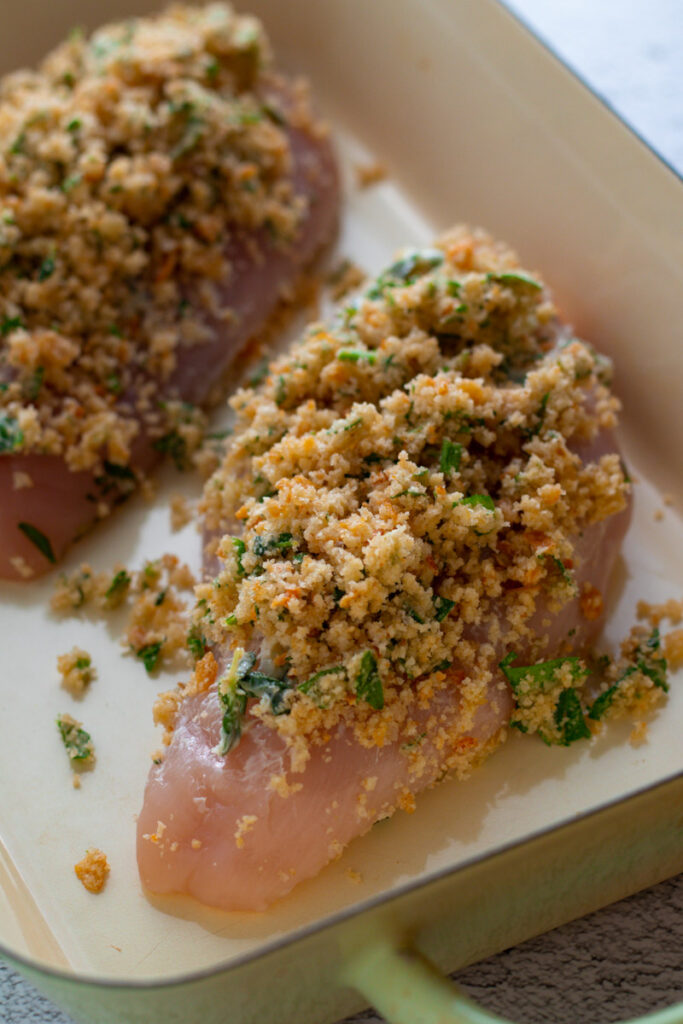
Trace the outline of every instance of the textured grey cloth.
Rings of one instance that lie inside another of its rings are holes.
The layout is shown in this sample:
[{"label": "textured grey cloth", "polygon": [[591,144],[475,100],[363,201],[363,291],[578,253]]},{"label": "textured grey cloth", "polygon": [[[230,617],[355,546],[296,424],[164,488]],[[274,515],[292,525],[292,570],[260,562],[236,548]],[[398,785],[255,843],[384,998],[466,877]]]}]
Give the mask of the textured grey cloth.
[{"label": "textured grey cloth", "polygon": [[[458,972],[454,978],[468,994],[489,1011],[523,1024],[574,1024],[578,1021],[600,1024],[626,1020],[672,1004],[683,997],[683,875],[582,919]],[[70,1020],[0,961],[0,1020],[5,1024],[71,1024]],[[377,1022],[379,1018],[371,1010],[345,1021]]]},{"label": "textured grey cloth", "polygon": [[[603,1024],[639,1015],[683,999],[683,876],[471,967],[456,976],[460,984],[488,1010],[521,1021],[561,1024],[580,1020]],[[510,5],[679,171],[683,171],[683,0],[547,0],[510,0]],[[5,1024],[71,1024],[70,1020],[0,961],[0,1023]],[[377,1021],[377,1016],[369,1012],[353,1020]]]}]

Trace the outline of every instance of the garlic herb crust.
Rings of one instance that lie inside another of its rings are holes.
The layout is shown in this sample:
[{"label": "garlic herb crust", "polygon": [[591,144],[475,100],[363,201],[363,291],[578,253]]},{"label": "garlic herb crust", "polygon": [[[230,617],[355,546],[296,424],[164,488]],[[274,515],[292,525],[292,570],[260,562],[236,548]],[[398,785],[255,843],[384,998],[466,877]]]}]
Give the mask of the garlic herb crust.
[{"label": "garlic herb crust", "polygon": [[456,227],[432,248],[408,251],[328,325],[314,324],[288,354],[272,363],[265,382],[232,398],[238,421],[223,463],[206,486],[202,506],[220,568],[214,580],[199,586],[195,623],[208,643],[256,650],[268,672],[289,689],[288,715],[274,715],[266,700],[252,710],[284,735],[319,739],[345,721],[362,743],[382,745],[399,734],[410,692],[429,696],[456,683],[475,711],[503,654],[518,650],[529,665],[544,653],[550,619],[538,620],[541,606],[554,613],[578,596],[576,543],[584,529],[625,509],[629,486],[619,455],[609,450],[583,460],[581,453],[615,425],[618,403],[609,389],[609,362],[563,327],[541,278],[520,267],[514,254],[482,232]]}]

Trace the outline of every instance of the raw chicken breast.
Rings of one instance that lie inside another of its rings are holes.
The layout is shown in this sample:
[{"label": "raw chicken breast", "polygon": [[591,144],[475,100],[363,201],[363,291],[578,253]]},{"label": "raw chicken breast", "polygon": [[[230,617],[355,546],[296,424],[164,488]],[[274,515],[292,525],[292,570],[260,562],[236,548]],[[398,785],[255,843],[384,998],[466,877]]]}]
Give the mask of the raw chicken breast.
[{"label": "raw chicken breast", "polygon": [[156,718],[167,726],[170,747],[150,774],[138,827],[138,861],[142,883],[154,893],[185,893],[223,910],[261,910],[319,871],[353,839],[399,807],[411,811],[417,794],[449,774],[463,779],[506,735],[508,724],[562,746],[589,735],[585,660],[600,628],[608,582],[629,519],[628,488],[612,432],[617,404],[608,390],[605,361],[560,325],[543,285],[483,233],[456,228],[432,249],[407,252],[330,325],[311,327],[300,344],[274,365],[259,394],[240,392],[233,401],[239,419],[222,467],[206,485],[203,506],[209,537],[206,565],[214,579],[198,587],[193,630],[207,646],[190,685],[161,698]]},{"label": "raw chicken breast", "polygon": [[[154,893],[185,893],[206,904],[228,910],[263,910],[303,880],[313,877],[351,841],[398,807],[412,808],[412,796],[433,785],[448,768],[457,773],[459,762],[482,759],[502,741],[514,704],[502,674],[494,664],[492,680],[471,724],[464,725],[457,676],[428,709],[415,705],[409,731],[387,746],[368,748],[360,745],[342,724],[326,745],[314,748],[302,774],[292,772],[289,748],[277,733],[255,720],[246,730],[238,746],[225,757],[215,752],[220,739],[222,708],[215,688],[190,698],[181,706],[172,742],[164,761],[152,767],[138,824],[138,862],[142,883]],[[581,541],[583,560],[578,577],[604,592],[628,522],[627,512],[590,528]],[[582,649],[593,640],[601,623],[587,621],[574,600],[552,619],[546,650],[551,655],[561,651],[569,631],[576,630],[571,650]],[[448,748],[436,751],[435,740],[445,727],[448,737]]]},{"label": "raw chicken breast", "polygon": [[[144,224],[151,284],[142,272],[131,277],[118,314],[103,330],[121,341],[121,359],[130,360],[129,323],[139,369],[124,386],[119,384],[115,353],[90,350],[59,333],[59,309],[53,309],[54,337],[46,338],[33,293],[17,291],[17,302],[8,303],[0,324],[0,381],[23,387],[21,413],[6,391],[7,414],[0,405],[0,578],[29,578],[48,570],[70,544],[130,492],[166,451],[176,459],[184,457],[186,420],[192,425],[193,410],[214,400],[237,353],[264,328],[307,265],[334,234],[338,207],[337,170],[329,138],[311,116],[305,98],[293,84],[253,71],[245,84],[232,82],[233,64],[247,58],[231,51],[221,54],[215,26],[220,5],[205,15],[180,8],[152,23],[141,22],[139,51],[144,54],[151,38],[161,45],[167,32],[184,32],[197,57],[210,63],[212,79],[225,75],[224,93],[204,89],[198,99],[182,100],[197,124],[202,102],[210,108],[218,94],[229,116],[238,103],[250,138],[228,137],[206,167],[195,155],[189,138],[187,154],[163,135],[158,152],[143,157],[132,126],[131,139],[111,138],[103,174],[110,176],[120,167],[132,174],[136,161],[156,161],[172,181],[172,193],[154,215],[133,206],[132,196],[125,210],[132,231]],[[264,216],[240,209],[230,195],[236,184],[210,184],[225,163],[247,186],[264,189]],[[74,141],[88,128],[102,142],[85,93],[83,114],[70,94],[62,103]],[[82,437],[78,433],[79,399],[86,382],[105,398],[108,386],[119,389],[100,413],[86,418]],[[186,242],[177,232],[193,229],[187,211],[195,201],[200,242],[214,252],[185,252]],[[223,31],[257,30],[251,19],[237,19],[224,7]],[[172,66],[158,68],[161,93],[173,100]],[[268,203],[275,217],[291,213],[293,228],[283,235],[268,219]],[[53,224],[38,224],[32,245],[37,248],[56,231]],[[204,190],[224,187],[224,203],[214,213]],[[119,65],[108,67],[110,87],[126,92]],[[73,381],[74,395],[59,375],[78,366],[80,360],[82,377]],[[51,415],[57,424],[55,433],[33,439],[37,423],[49,423]],[[145,333],[145,309],[158,302],[160,314]],[[167,350],[179,322],[186,334],[169,358]],[[162,101],[153,93],[148,116],[161,120]],[[260,184],[255,162],[261,158],[274,164]],[[84,91],[92,86],[87,51],[80,85]],[[47,288],[56,272],[47,277],[44,263],[38,273],[40,288]],[[46,454],[61,431],[63,451]],[[187,92],[194,96],[200,87],[190,73]],[[68,366],[53,365],[63,345]],[[81,291],[84,303],[91,300],[85,277]],[[167,239],[157,237],[167,224],[174,225]],[[91,324],[83,314],[78,325],[87,333]],[[126,222],[119,218],[109,228],[116,232]],[[141,100],[132,81],[130,99]],[[68,194],[80,199],[80,183]],[[47,344],[44,358],[32,351]],[[267,121],[260,138],[258,117]],[[57,292],[40,301],[58,302]],[[33,196],[26,190],[24,213]],[[124,429],[126,441],[121,445],[118,430]],[[67,320],[71,308],[66,302],[63,317]],[[27,110],[33,99],[21,96]],[[4,198],[8,205],[14,201],[11,191]],[[95,363],[101,358],[103,379]],[[64,420],[70,403],[74,414]]]}]

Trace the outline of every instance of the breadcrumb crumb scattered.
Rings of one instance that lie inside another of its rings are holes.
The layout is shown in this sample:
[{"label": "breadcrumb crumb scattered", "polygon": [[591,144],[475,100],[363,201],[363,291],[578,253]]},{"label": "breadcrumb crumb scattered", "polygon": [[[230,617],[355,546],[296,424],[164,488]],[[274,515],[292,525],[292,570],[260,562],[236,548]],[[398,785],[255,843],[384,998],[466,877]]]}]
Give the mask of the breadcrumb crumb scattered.
[{"label": "breadcrumb crumb scattered", "polygon": [[84,887],[90,892],[96,894],[102,891],[104,887],[110,872],[110,867],[106,855],[100,850],[96,848],[89,848],[82,860],[74,865],[74,871]]},{"label": "breadcrumb crumb scattered", "polygon": [[85,650],[75,646],[70,652],[57,656],[57,668],[62,678],[61,685],[76,698],[82,697],[85,691],[96,677],[96,670],[92,663],[91,655]]},{"label": "breadcrumb crumb scattered", "polygon": [[384,181],[388,176],[388,170],[385,164],[378,161],[367,162],[369,163],[356,164],[354,168],[356,180],[356,184],[359,189],[364,189]]},{"label": "breadcrumb crumb scattered", "polygon": [[193,508],[191,503],[184,496],[178,495],[172,498],[170,502],[170,510],[171,528],[175,532],[180,530],[192,520],[193,516]]}]

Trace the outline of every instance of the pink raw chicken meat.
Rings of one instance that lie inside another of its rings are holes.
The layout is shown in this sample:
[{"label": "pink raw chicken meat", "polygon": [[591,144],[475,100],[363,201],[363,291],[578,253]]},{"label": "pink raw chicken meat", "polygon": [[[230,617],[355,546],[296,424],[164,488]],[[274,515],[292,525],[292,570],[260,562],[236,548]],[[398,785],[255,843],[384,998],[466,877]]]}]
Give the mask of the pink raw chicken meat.
[{"label": "pink raw chicken meat", "polygon": [[[226,910],[263,910],[303,880],[313,877],[354,838],[366,833],[377,820],[392,812],[402,791],[419,792],[439,779],[447,752],[428,762],[424,775],[411,776],[403,747],[406,737],[379,749],[362,747],[341,727],[325,748],[315,748],[303,774],[292,773],[288,749],[277,733],[255,720],[237,747],[225,757],[214,753],[219,740],[222,710],[215,688],[182,704],[173,740],[162,764],[152,767],[138,824],[138,863],[142,883],[155,893],[187,893],[200,902]],[[630,518],[630,509],[588,528],[575,549],[581,564],[575,578],[578,584],[588,581],[604,594]],[[487,702],[478,709],[473,725],[462,732],[460,742],[493,748],[513,709],[512,697],[500,671],[495,668]],[[580,651],[593,642],[601,623],[586,621],[574,599],[552,618],[545,655],[551,658],[574,628],[574,648]],[[457,730],[458,688],[438,697]],[[418,709],[414,717],[428,732],[422,751],[430,754],[429,713]],[[285,798],[269,785],[272,776],[286,778],[285,787],[296,787]],[[593,457],[614,446],[600,443],[590,447]],[[548,610],[541,608],[534,614],[540,631]],[[376,779],[369,791],[367,779]]]},{"label": "pink raw chicken meat", "polygon": [[[288,128],[294,161],[293,179],[296,193],[311,200],[297,241],[283,250],[260,238],[262,253],[253,256],[254,237],[234,238],[228,247],[233,273],[223,292],[224,303],[236,312],[234,325],[218,322],[214,325],[215,341],[182,351],[176,369],[164,391],[194,405],[204,404],[246,342],[264,328],[282,297],[319,250],[330,241],[336,225],[338,205],[338,184],[335,158],[328,138],[309,135],[295,128]],[[35,576],[50,569],[50,562],[17,527],[18,522],[28,522],[49,538],[56,561],[60,559],[70,544],[88,530],[98,519],[92,496],[98,489],[92,473],[72,472],[60,457],[35,454],[0,455],[0,578],[19,579],[24,577],[12,561],[19,557]],[[137,471],[148,471],[160,458],[149,439],[141,437],[134,443],[131,464]],[[16,473],[29,474],[34,486],[15,490]]]}]

